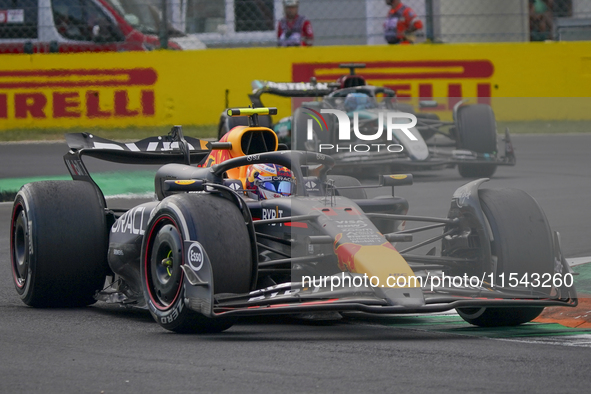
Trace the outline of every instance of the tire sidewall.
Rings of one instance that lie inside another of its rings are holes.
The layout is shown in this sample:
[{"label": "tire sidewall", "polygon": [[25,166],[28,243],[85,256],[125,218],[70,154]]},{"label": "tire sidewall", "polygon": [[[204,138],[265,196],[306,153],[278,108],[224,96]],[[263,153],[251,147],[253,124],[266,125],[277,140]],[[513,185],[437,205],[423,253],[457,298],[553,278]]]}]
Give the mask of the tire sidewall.
[{"label": "tire sidewall", "polygon": [[242,214],[233,201],[215,193],[206,193],[188,194],[182,193],[165,198],[154,211],[148,223],[146,234],[143,240],[140,261],[140,272],[145,300],[152,315],[163,328],[177,332],[190,333],[220,332],[232,326],[233,320],[218,317],[210,318],[189,308],[189,301],[184,297],[187,285],[183,274],[180,280],[179,294],[170,304],[160,303],[151,295],[149,287],[155,282],[149,282],[150,264],[153,243],[160,226],[171,223],[176,227],[183,246],[181,253],[182,261],[179,268],[188,260],[184,248],[185,241],[198,241],[207,253],[212,267],[212,292],[229,293],[246,293],[252,289],[252,279],[256,273],[253,269],[256,265],[256,256],[252,254],[252,242]]},{"label": "tire sidewall", "polygon": [[[512,273],[516,273],[519,278],[524,274],[541,271],[546,272],[553,272],[554,255],[550,228],[546,216],[535,200],[525,192],[515,189],[482,189],[479,196],[482,209],[492,233],[495,244],[494,255],[497,259],[496,265],[491,263],[490,267],[483,267],[484,275],[488,272],[494,273],[499,281],[499,274],[504,274],[506,279]],[[544,307],[484,307],[482,308],[457,308],[458,312],[463,319],[469,323],[484,327],[513,326],[525,323],[534,319],[543,311]],[[515,247],[525,243],[526,247],[522,249]],[[532,227],[527,223],[537,223],[536,228]],[[516,241],[519,237],[527,237],[519,242]],[[532,262],[536,263],[536,267],[531,266]],[[520,219],[519,215],[525,216]]]},{"label": "tire sidewall", "polygon": [[[108,231],[103,206],[93,186],[83,181],[42,181],[24,185],[17,194],[13,207],[11,221],[10,250],[11,268],[17,293],[25,304],[35,307],[76,307],[89,305],[95,302],[94,294],[103,288],[104,280],[109,271],[107,260]],[[19,286],[15,258],[15,224],[21,211],[25,216],[28,269],[24,283]]]},{"label": "tire sidewall", "polygon": [[[515,189],[507,190],[515,193],[530,206],[516,207],[509,207],[505,204],[501,210],[498,202],[495,206],[489,195],[504,191],[503,189],[498,191],[494,189],[482,189],[480,196],[480,203],[495,240],[495,251],[497,259],[497,267],[491,267],[491,272],[495,272],[495,275],[517,273],[520,277],[524,274],[535,272],[542,274],[547,273],[553,274],[554,262],[554,255],[551,231],[546,216],[535,200],[525,192]],[[522,250],[522,256],[516,257],[513,245],[516,241],[507,235],[512,231],[516,231],[514,236],[527,236],[527,242],[532,245],[529,249],[537,253],[547,248],[543,254],[533,259]],[[522,221],[515,224],[506,224],[503,220],[512,220],[513,216],[508,217],[501,216],[509,209],[513,209],[516,215],[527,210],[531,216],[525,217]],[[543,227],[543,231],[536,233],[537,240],[532,241],[530,234],[532,230],[526,226],[517,231],[519,223],[530,223],[524,219],[533,220],[539,226]],[[524,267],[523,263],[531,261],[539,262],[535,267],[531,267],[531,263]],[[535,219],[530,218],[535,214]]]},{"label": "tire sidewall", "polygon": [[[491,107],[485,104],[476,104],[463,106],[459,108],[455,126],[459,135],[458,148],[465,149],[481,153],[491,153],[497,151],[497,143],[496,120]],[[477,120],[477,124],[472,124],[476,122]]]},{"label": "tire sidewall", "polygon": [[[192,312],[187,307],[185,301],[185,294],[184,273],[180,276],[181,283],[179,292],[175,299],[168,307],[162,308],[156,307],[153,295],[149,289],[148,278],[150,271],[150,262],[153,242],[157,235],[160,228],[167,224],[172,224],[177,230],[181,239],[181,243],[188,239],[192,239],[195,235],[190,233],[189,229],[183,217],[183,210],[178,206],[169,201],[165,201],[155,210],[156,214],[149,221],[146,232],[147,236],[143,239],[140,261],[140,273],[142,280],[142,286],[145,300],[149,310],[155,320],[163,327],[167,329],[172,330],[182,325],[182,324]],[[184,248],[181,252],[182,260],[181,265],[185,264]]]},{"label": "tire sidewall", "polygon": [[[11,270],[16,291],[23,302],[28,305],[33,298],[35,277],[33,273],[36,272],[36,256],[34,244],[35,236],[34,226],[30,225],[34,216],[34,205],[30,203],[30,196],[24,191],[27,189],[21,189],[17,194],[13,207],[11,221],[10,246]],[[16,263],[14,253],[14,241],[15,223],[20,212],[24,212],[26,220],[26,226],[28,233],[26,243],[28,250],[25,251],[28,262],[28,269],[24,284],[20,287],[17,280]]]}]

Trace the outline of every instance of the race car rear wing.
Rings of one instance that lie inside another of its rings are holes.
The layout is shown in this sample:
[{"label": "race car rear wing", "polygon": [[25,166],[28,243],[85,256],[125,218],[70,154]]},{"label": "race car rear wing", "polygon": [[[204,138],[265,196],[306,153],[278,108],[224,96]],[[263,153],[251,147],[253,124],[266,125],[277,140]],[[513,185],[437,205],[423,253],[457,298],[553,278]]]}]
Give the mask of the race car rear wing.
[{"label": "race car rear wing", "polygon": [[260,97],[266,93],[283,97],[298,98],[307,98],[331,96],[338,97],[345,97],[350,93],[364,93],[372,97],[377,97],[378,94],[382,94],[386,97],[396,97],[396,93],[394,90],[384,87],[368,85],[358,86],[354,86],[342,89],[339,83],[303,82],[278,83],[276,82],[256,80],[252,82],[253,93],[249,94],[249,98],[254,107],[264,107]]},{"label": "race car rear wing", "polygon": [[184,164],[199,163],[210,153],[212,146],[208,141],[183,136],[181,126],[174,126],[169,134],[165,136],[150,137],[136,142],[122,143],[95,136],[89,133],[69,133],[65,135],[70,151],[64,155],[64,161],[73,180],[79,180],[88,182],[94,185],[98,193],[104,202],[104,197],[98,185],[94,182],[82,160],[83,155],[89,156],[106,161],[129,164],[154,165],[161,165],[173,163]]},{"label": "race car rear wing", "polygon": [[249,96],[250,101],[257,107],[263,107],[260,97],[266,93],[284,97],[323,97],[329,94],[339,87],[339,85],[334,83],[310,82],[278,82],[255,80],[251,84],[253,91]]},{"label": "race car rear wing", "polygon": [[89,133],[67,133],[66,141],[71,151],[79,156],[85,155],[108,161],[129,164],[159,164],[197,162],[201,161],[209,152],[207,145],[208,141],[198,139],[190,137],[184,137],[188,151],[183,153],[183,142],[170,136],[149,137],[136,142],[122,143],[95,136]]}]

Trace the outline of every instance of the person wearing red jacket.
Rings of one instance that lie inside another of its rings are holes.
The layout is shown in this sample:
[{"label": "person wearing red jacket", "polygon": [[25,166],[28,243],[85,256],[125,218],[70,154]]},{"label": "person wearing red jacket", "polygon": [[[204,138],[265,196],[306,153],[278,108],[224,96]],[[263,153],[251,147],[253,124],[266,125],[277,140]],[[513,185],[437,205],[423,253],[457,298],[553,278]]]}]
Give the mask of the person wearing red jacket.
[{"label": "person wearing red jacket", "polygon": [[414,11],[409,7],[405,5],[399,0],[385,0],[386,4],[392,6],[384,23],[384,34],[386,41],[390,44],[411,44],[414,40],[413,33],[423,28],[423,24]]},{"label": "person wearing red jacket", "polygon": [[278,46],[312,46],[314,37],[311,22],[301,15],[298,15],[299,1],[297,0],[283,0],[285,16],[278,23],[277,35],[278,39]]}]

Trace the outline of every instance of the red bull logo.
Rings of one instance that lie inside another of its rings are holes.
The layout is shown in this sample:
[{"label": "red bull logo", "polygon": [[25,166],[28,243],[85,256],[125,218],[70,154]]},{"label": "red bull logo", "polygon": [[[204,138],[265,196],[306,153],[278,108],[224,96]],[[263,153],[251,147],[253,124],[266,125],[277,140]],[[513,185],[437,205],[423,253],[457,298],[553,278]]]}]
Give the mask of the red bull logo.
[{"label": "red bull logo", "polygon": [[339,268],[343,271],[350,272],[356,272],[355,265],[355,255],[362,247],[362,245],[351,243],[345,243],[338,245],[339,242],[342,238],[344,234],[340,233],[335,237],[334,247],[334,251],[336,255],[338,260],[338,264]]},{"label": "red bull logo", "polygon": [[339,243],[343,238],[343,234],[339,233],[335,238],[334,246],[334,250],[338,260],[338,266],[344,272],[349,272],[358,274],[362,274],[375,280],[383,285],[388,284],[388,278],[404,277],[406,281],[403,285],[396,284],[395,287],[415,287],[416,283],[409,283],[407,279],[414,275],[413,271],[403,258],[389,242],[385,242],[379,245],[363,245],[347,242]]}]

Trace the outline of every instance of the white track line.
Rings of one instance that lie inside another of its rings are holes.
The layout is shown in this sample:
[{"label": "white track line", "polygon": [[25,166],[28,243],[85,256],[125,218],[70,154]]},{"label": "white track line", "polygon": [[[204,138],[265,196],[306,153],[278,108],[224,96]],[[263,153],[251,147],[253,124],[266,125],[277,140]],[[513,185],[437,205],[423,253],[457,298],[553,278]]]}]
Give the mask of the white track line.
[{"label": "white track line", "polygon": [[591,263],[591,256],[586,256],[588,257],[569,258],[566,259],[567,262],[571,267],[580,265],[588,263]]},{"label": "white track line", "polygon": [[591,334],[583,334],[581,335],[572,335],[550,336],[541,337],[519,338],[489,338],[491,339],[514,342],[529,343],[541,344],[550,345],[567,346],[582,347],[591,347]]}]

